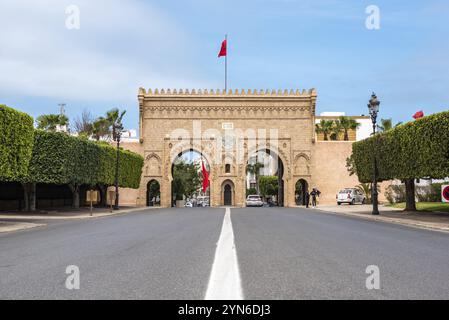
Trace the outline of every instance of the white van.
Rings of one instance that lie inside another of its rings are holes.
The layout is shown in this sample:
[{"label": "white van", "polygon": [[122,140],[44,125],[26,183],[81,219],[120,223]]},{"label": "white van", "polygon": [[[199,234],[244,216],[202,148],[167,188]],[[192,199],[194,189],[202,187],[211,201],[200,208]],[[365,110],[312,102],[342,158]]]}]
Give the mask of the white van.
[{"label": "white van", "polygon": [[358,203],[361,204],[365,204],[366,202],[366,196],[359,189],[355,188],[347,188],[342,190],[338,193],[336,197],[337,201],[337,204],[340,205],[343,203],[347,203],[351,205],[354,205]]}]

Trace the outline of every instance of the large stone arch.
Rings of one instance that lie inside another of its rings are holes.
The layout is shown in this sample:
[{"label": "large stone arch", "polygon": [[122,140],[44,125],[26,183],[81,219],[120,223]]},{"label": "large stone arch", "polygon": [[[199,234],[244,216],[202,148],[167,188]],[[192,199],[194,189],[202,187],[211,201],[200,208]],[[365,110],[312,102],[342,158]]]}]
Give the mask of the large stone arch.
[{"label": "large stone arch", "polygon": [[[164,199],[160,202],[165,206],[171,206],[173,201],[172,197],[173,167],[174,161],[179,157],[188,152],[194,152],[200,154],[204,158],[204,162],[206,167],[209,171],[209,181],[210,179],[209,192],[211,198],[215,191],[215,187],[212,182],[216,177],[216,170],[214,165],[212,161],[213,159],[210,154],[204,151],[205,150],[201,151],[201,144],[193,144],[189,143],[182,147],[181,146],[179,150],[175,150],[173,154],[165,159],[165,172],[166,178],[164,182],[165,190],[169,190],[165,192],[165,200],[162,196],[161,198]],[[176,152],[177,156],[173,156]],[[168,204],[166,203],[168,198]]]},{"label": "large stone arch", "polygon": [[[263,145],[248,149],[245,155],[244,173],[246,174],[247,167],[251,156],[261,151],[265,151],[271,155],[273,154],[279,159],[280,163],[278,163],[278,170],[279,170],[278,174],[280,190],[278,197],[279,205],[282,206],[288,205],[290,200],[289,198],[290,182],[290,171],[288,158],[285,155],[280,149],[271,145]],[[245,188],[245,194],[246,192],[246,186]]]},{"label": "large stone arch", "polygon": [[[193,150],[203,155],[210,167],[211,206],[222,206],[222,184],[227,178],[233,182],[235,193],[233,200],[236,206],[245,206],[246,190],[246,169],[249,156],[260,149],[266,149],[279,158],[283,165],[282,179],[284,183],[284,202],[286,206],[294,206],[294,185],[300,173],[302,177],[307,172],[295,172],[295,162],[299,161],[298,167],[304,168],[305,159],[307,159],[309,177],[313,167],[310,158],[313,152],[314,136],[315,107],[317,95],[315,90],[302,91],[252,90],[226,92],[211,90],[146,90],[141,88],[138,95],[140,116],[140,148],[145,159],[145,164],[140,194],[143,195],[146,184],[144,180],[158,178],[161,185],[161,206],[170,206],[172,174],[172,152],[176,155],[188,150]],[[228,149],[218,144],[229,132],[239,145],[242,141],[247,146],[238,154],[228,155]],[[266,132],[266,140],[260,139],[259,130]],[[199,135],[195,128],[194,122],[201,122]],[[276,139],[270,139],[272,129],[277,131]],[[295,158],[299,152],[303,152],[308,158]],[[247,133],[253,130],[257,133],[256,138]],[[231,165],[231,171],[226,171],[226,164]]]}]

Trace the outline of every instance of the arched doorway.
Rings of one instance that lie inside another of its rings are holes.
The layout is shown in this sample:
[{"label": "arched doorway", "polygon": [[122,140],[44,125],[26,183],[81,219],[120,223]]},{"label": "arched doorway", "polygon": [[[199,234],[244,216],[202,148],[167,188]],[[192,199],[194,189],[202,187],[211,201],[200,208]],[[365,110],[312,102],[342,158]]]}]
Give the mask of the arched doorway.
[{"label": "arched doorway", "polygon": [[246,169],[247,177],[246,181],[247,183],[247,192],[253,193],[255,190],[257,194],[263,197],[264,202],[266,202],[271,205],[282,207],[284,206],[284,182],[283,178],[284,174],[284,166],[281,159],[277,153],[269,149],[261,149],[249,155]]},{"label": "arched doorway", "polygon": [[299,180],[298,180],[295,186],[295,199],[296,205],[303,206],[307,205],[306,204],[306,192],[308,192],[308,184],[306,180],[302,179],[301,179]]},{"label": "arched doorway", "polygon": [[227,206],[233,206],[235,197],[234,192],[234,184],[231,180],[227,180],[223,182],[221,190],[221,196],[222,202],[221,200],[222,205]]},{"label": "arched doorway", "polygon": [[148,182],[147,187],[147,206],[159,206],[160,204],[160,185],[158,181],[156,180],[152,180]]},{"label": "arched doorway", "polygon": [[204,193],[202,188],[203,182],[202,164],[204,164],[205,169],[210,173],[210,166],[205,156],[200,152],[193,149],[189,149],[180,153],[175,159],[172,164],[171,172],[172,176],[171,191],[172,201],[171,199],[172,206],[182,206],[188,203],[192,206],[210,206],[210,186]]}]

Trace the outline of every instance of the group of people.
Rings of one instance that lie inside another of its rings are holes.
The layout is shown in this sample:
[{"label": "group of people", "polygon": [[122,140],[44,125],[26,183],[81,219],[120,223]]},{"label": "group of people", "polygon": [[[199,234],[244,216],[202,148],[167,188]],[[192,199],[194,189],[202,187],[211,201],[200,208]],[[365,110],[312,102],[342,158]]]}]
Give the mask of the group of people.
[{"label": "group of people", "polygon": [[316,208],[317,204],[317,199],[320,195],[321,193],[317,188],[313,188],[311,192],[309,193],[308,189],[305,193],[305,200],[306,208],[309,208],[310,202],[310,198],[312,201],[312,208]]}]

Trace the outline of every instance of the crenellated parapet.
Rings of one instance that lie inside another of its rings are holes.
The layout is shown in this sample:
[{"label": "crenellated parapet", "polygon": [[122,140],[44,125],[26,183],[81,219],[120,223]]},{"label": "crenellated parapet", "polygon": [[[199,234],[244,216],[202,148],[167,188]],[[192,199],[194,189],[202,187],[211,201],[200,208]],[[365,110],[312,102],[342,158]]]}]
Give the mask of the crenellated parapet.
[{"label": "crenellated parapet", "polygon": [[177,96],[211,96],[242,97],[252,97],[256,96],[273,97],[310,97],[317,96],[317,93],[315,89],[303,90],[296,89],[284,90],[272,90],[266,89],[262,90],[250,89],[245,90],[245,89],[224,90],[220,89],[182,89],[151,89],[139,88],[139,96],[145,97],[152,96],[166,96],[170,97]]},{"label": "crenellated parapet", "polygon": [[238,90],[190,89],[151,89],[139,88],[138,98],[139,99],[141,131],[144,118],[153,119],[173,119],[177,118],[184,119],[217,119],[221,118],[234,119],[242,118],[249,119],[259,119],[312,118],[315,114],[317,95],[316,89],[302,90],[297,89],[283,90]]}]

